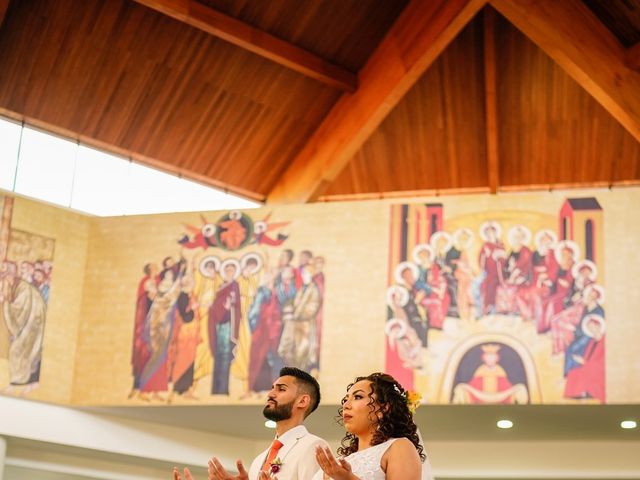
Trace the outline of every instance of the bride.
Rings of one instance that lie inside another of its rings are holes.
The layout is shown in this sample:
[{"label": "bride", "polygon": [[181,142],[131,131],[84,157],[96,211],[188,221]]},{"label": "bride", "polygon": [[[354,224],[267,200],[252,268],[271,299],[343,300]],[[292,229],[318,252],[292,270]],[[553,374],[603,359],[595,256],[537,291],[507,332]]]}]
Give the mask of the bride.
[{"label": "bride", "polygon": [[316,457],[321,469],[312,480],[421,480],[430,478],[430,469],[410,408],[410,395],[392,376],[382,373],[374,373],[366,377],[359,377],[348,387],[339,412],[339,417],[347,432],[338,451],[340,458],[336,460],[328,448],[317,448]]}]

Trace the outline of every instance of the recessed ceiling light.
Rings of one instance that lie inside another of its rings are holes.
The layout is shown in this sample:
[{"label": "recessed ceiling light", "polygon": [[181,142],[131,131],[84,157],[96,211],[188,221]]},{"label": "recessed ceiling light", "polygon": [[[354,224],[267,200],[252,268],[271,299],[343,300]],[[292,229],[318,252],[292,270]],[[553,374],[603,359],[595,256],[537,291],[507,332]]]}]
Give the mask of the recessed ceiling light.
[{"label": "recessed ceiling light", "polygon": [[509,420],[503,419],[504,420],[499,420],[496,425],[497,425],[498,428],[505,429],[509,429],[513,427],[513,422]]},{"label": "recessed ceiling light", "polygon": [[626,429],[633,429],[637,427],[637,422],[634,420],[625,420],[620,423],[621,428]]},{"label": "recessed ceiling light", "polygon": [[266,420],[264,426],[271,429],[275,429],[276,427],[276,422],[272,420]]}]

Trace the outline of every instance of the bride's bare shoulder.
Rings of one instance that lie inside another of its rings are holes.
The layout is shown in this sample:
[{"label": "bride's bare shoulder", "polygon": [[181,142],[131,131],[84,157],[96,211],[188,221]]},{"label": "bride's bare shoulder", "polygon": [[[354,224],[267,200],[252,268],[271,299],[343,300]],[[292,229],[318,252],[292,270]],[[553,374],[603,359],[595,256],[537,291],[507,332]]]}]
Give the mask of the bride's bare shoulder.
[{"label": "bride's bare shoulder", "polygon": [[391,462],[410,462],[415,463],[416,459],[419,463],[420,459],[413,443],[408,439],[403,437],[397,439],[392,443],[383,456],[381,464],[385,465]]},{"label": "bride's bare shoulder", "polygon": [[420,458],[412,442],[406,438],[399,438],[388,448],[381,462],[381,464],[388,480],[395,480],[399,479],[406,480],[420,480],[422,464],[421,466]]}]

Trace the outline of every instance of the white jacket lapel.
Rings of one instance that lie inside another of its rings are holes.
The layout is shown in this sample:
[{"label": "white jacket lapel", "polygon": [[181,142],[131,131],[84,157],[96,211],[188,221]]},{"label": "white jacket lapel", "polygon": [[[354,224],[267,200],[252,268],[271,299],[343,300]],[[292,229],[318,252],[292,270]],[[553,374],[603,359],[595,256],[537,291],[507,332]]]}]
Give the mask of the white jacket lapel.
[{"label": "white jacket lapel", "polygon": [[[287,458],[295,447],[300,441],[308,433],[307,431],[303,431],[293,439],[289,441],[281,447],[277,457],[281,460],[284,465]],[[295,455],[292,452],[291,455]]]}]

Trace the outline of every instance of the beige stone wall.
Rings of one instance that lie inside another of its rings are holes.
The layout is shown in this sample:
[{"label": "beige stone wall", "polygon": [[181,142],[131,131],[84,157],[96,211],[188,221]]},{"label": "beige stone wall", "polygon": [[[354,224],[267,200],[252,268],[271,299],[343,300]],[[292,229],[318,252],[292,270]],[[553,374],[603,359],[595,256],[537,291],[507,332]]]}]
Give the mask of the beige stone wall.
[{"label": "beige stone wall", "polygon": [[[640,358],[635,354],[640,341],[640,289],[636,286],[640,273],[640,257],[637,246],[640,235],[640,188],[627,189],[445,197],[320,204],[246,210],[255,221],[271,213],[271,221],[292,221],[285,229],[290,235],[284,246],[297,252],[306,248],[326,258],[325,270],[326,285],[320,378],[326,403],[337,403],[343,394],[345,385],[355,376],[384,368],[385,343],[384,328],[388,264],[390,205],[400,203],[439,202],[444,204],[445,220],[451,228],[468,218],[497,217],[500,212],[531,212],[555,217],[566,197],[596,196],[604,211],[604,250],[607,329],[607,398],[609,403],[640,403]],[[41,387],[31,397],[49,401],[107,405],[148,405],[140,400],[126,400],[132,383],[130,361],[137,288],[144,264],[150,261],[158,263],[167,255],[177,257],[180,251],[177,241],[185,231],[184,224],[201,225],[200,213],[194,213],[104,218],[89,217],[19,198],[14,211],[13,227],[56,239],[54,282],[46,328]],[[197,389],[198,401],[174,400],[178,404],[263,403],[259,396],[242,396],[242,389],[233,386],[230,397],[208,395],[209,384],[204,382]],[[224,212],[204,212],[206,219],[215,222]],[[273,263],[280,249],[265,249]],[[222,259],[239,255],[232,252],[217,252]]]},{"label": "beige stone wall", "polygon": [[[320,377],[326,401],[336,402],[341,398],[345,385],[356,375],[384,368],[384,344],[385,293],[388,263],[389,233],[389,207],[392,203],[441,202],[445,208],[445,222],[450,228],[470,217],[499,219],[516,211],[526,224],[529,211],[531,218],[546,214],[555,219],[564,198],[595,195],[603,206],[606,229],[604,241],[605,251],[607,299],[605,305],[609,327],[607,334],[607,397],[612,404],[640,401],[640,384],[631,380],[640,376],[640,366],[632,351],[640,339],[635,313],[640,306],[640,290],[634,287],[634,279],[640,277],[640,262],[633,246],[640,236],[636,213],[631,206],[640,204],[640,189],[621,189],[613,191],[577,191],[489,196],[474,196],[306,205],[247,211],[256,221],[271,211],[273,221],[291,220],[286,247],[297,251],[306,248],[326,258],[326,283],[325,314]],[[94,219],[83,307],[83,320],[74,400],[80,403],[123,403],[130,388],[129,364],[136,288],[144,263],[152,260],[158,263],[164,256],[178,252],[175,242],[183,232],[182,223],[200,224],[199,213],[103,219]],[[259,397],[242,398],[241,390],[232,391],[230,397],[210,397],[206,386],[198,390],[201,403],[262,402]],[[210,221],[218,218],[220,213],[204,213]]]}]

